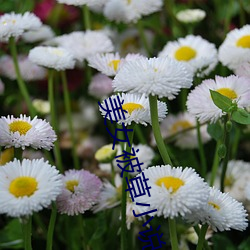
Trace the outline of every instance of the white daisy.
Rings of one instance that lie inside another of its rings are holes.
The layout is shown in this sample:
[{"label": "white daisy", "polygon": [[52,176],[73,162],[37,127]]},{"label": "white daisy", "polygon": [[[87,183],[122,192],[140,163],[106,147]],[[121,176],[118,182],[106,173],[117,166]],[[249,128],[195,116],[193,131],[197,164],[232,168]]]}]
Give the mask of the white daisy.
[{"label": "white daisy", "polygon": [[[174,138],[176,146],[183,149],[191,149],[196,148],[198,147],[198,143],[196,126],[197,126],[195,117],[191,115],[191,114],[187,112],[182,112],[184,113],[179,113],[175,115],[174,114],[170,114],[160,123],[160,127],[163,139],[164,138],[165,139],[174,135],[176,135]],[[200,127],[201,137],[202,142],[204,143],[208,142],[211,138],[207,132],[207,125],[204,125]],[[151,139],[152,137],[152,142],[155,146],[155,142],[153,134],[152,133]],[[186,129],[190,129],[188,131],[184,132]]]},{"label": "white daisy", "polygon": [[7,13],[1,16],[0,19],[0,41],[3,42],[7,42],[11,36],[12,37],[18,38],[26,31],[39,29],[42,24],[39,18],[32,13],[28,12],[26,12],[23,14],[17,14],[13,12],[9,13]]},{"label": "white daisy", "polygon": [[[30,60],[29,59],[26,55],[19,55],[18,58],[18,62],[21,75],[24,81],[32,81],[43,80],[46,78],[47,74],[47,70],[44,68],[37,65]],[[17,78],[15,69],[12,57],[8,55],[5,55],[0,58],[0,74],[12,80],[16,80]]]},{"label": "white daisy", "polygon": [[[126,119],[123,119],[121,114],[121,120],[120,118],[117,122],[119,124],[124,123],[125,125],[129,125],[133,122],[147,126],[147,123],[151,124],[151,120],[149,102],[148,98],[143,94],[144,95],[136,94],[128,94],[122,93],[117,95],[113,95],[109,98],[102,102],[101,106],[106,109],[106,106],[105,101],[107,101],[107,107],[111,108],[111,102],[113,103],[117,98],[118,96],[121,102],[123,101],[122,108],[124,110],[128,112],[124,113]],[[158,113],[159,121],[161,121],[166,116],[167,112],[167,107],[165,103],[160,101],[158,101]],[[107,116],[107,119],[111,119],[116,122],[115,117],[114,112],[110,112],[111,117]],[[107,112],[100,107],[99,108],[99,109],[104,117],[106,116]],[[109,100],[111,99],[112,101]]]},{"label": "white daisy", "polygon": [[67,34],[60,36],[57,37],[52,40],[52,44],[53,43],[70,51],[78,61],[82,62],[85,59],[98,53],[103,53],[112,52],[114,48],[111,40],[104,32],[100,31],[91,31],[89,30],[85,32],[78,31]]},{"label": "white daisy", "polygon": [[250,200],[250,183],[248,183],[245,188],[244,193],[246,197],[247,200]]},{"label": "white daisy", "polygon": [[4,146],[5,148],[14,147],[18,148],[20,147],[23,149],[30,146],[36,149],[39,148],[43,148],[49,151],[53,146],[53,144],[57,137],[54,131],[48,122],[45,121],[36,117],[32,119],[30,117],[26,117],[26,115],[20,115],[19,119],[12,116],[2,117],[0,119],[0,146]]},{"label": "white daisy", "polygon": [[39,46],[30,50],[28,58],[33,62],[41,66],[42,66],[55,69],[59,71],[69,69],[73,69],[75,65],[75,60],[72,54],[67,50],[63,48],[57,47],[51,47]]},{"label": "white daisy", "polygon": [[197,223],[201,221],[202,223],[206,223],[211,226],[212,229],[216,232],[217,230],[222,231],[233,229],[241,231],[245,230],[248,225],[247,221],[247,213],[242,204],[234,199],[227,193],[223,193],[219,190],[213,187],[214,188],[210,188],[210,195],[207,204],[196,213],[191,214],[187,217],[189,221],[193,221]]},{"label": "white daisy", "polygon": [[96,7],[96,6],[98,7],[103,5],[106,1],[107,0],[57,0],[58,3],[66,4],[68,5],[81,6],[86,5],[90,7]]},{"label": "white daisy", "polygon": [[185,9],[180,11],[176,14],[176,18],[181,22],[186,23],[193,23],[202,21],[206,16],[206,12],[204,10],[198,9]]},{"label": "white daisy", "polygon": [[176,41],[169,42],[164,46],[163,50],[159,53],[159,57],[165,57],[167,56],[181,62],[185,63],[187,67],[188,67],[195,73],[199,76],[207,75],[214,69],[218,62],[217,55],[217,51],[215,45],[211,43],[199,36],[189,35],[184,38],[180,38]]},{"label": "white daisy", "polygon": [[[179,216],[179,215],[184,216],[194,211],[198,210],[205,205],[208,199],[209,193],[208,185],[198,175],[192,168],[183,168],[181,167],[173,168],[169,165],[164,165],[162,166],[156,166],[150,167],[142,172],[148,180],[147,183],[148,187],[151,187],[150,191],[151,197],[145,195],[140,197],[136,198],[136,202],[150,204],[150,209],[157,209],[156,216],[164,216],[164,218],[171,218]],[[141,178],[142,173],[136,176]]]},{"label": "white daisy", "polygon": [[60,173],[55,167],[50,165],[42,159],[30,160],[25,159],[21,162],[15,159],[13,162],[10,162],[0,168],[0,192],[2,201],[0,205],[0,213],[3,213],[13,217],[20,217],[29,215],[49,206],[56,198],[60,194],[62,187],[62,182]]},{"label": "white daisy", "polygon": [[104,7],[104,15],[107,19],[118,22],[123,22],[127,23],[134,22],[138,21],[143,15],[148,15],[155,12],[160,10],[163,4],[163,0],[150,0],[146,1],[140,0],[109,0]]},{"label": "white daisy", "polygon": [[231,99],[237,103],[238,107],[244,108],[250,106],[250,97],[249,99],[250,91],[250,78],[241,77],[233,75],[226,77],[215,76],[215,80],[210,79],[202,81],[202,83],[189,93],[187,101],[187,108],[190,113],[198,118],[200,122],[205,122],[209,121],[211,122],[215,122],[221,117],[226,114],[214,104],[210,94],[210,89],[216,91],[221,94]]},{"label": "white daisy", "polygon": [[124,65],[119,71],[115,77],[113,83],[114,91],[118,91],[134,93],[143,94],[150,95],[148,94],[157,95],[160,97],[166,97],[169,99],[174,99],[177,94],[179,93],[181,88],[191,88],[193,76],[192,72],[185,67],[184,63],[178,62],[172,59],[167,57],[162,58],[141,58],[137,60],[127,61]]},{"label": "white daisy", "polygon": [[50,113],[50,105],[49,101],[40,99],[34,99],[32,102],[32,104],[34,107],[40,114],[47,115]]},{"label": "white daisy", "polygon": [[228,33],[224,41],[219,48],[218,52],[218,56],[221,63],[229,68],[229,69],[234,70],[241,64],[245,62],[249,62],[250,54],[250,25],[246,25],[242,27],[243,28],[233,30]]},{"label": "white daisy", "polygon": [[89,66],[94,68],[98,70],[102,73],[108,76],[112,76],[116,75],[119,69],[128,61],[136,60],[140,58],[143,58],[143,56],[138,54],[128,54],[125,58],[121,58],[119,54],[120,53],[107,53],[105,54],[97,54],[93,56],[88,58]]},{"label": "white daisy", "polygon": [[45,41],[53,38],[55,35],[54,31],[52,30],[50,26],[46,25],[42,25],[39,29],[31,31],[26,31],[28,32],[23,33],[22,38],[24,41],[29,43]]},{"label": "white daisy", "polygon": [[239,65],[234,71],[236,75],[248,77],[250,78],[250,60],[249,62],[245,62]]}]

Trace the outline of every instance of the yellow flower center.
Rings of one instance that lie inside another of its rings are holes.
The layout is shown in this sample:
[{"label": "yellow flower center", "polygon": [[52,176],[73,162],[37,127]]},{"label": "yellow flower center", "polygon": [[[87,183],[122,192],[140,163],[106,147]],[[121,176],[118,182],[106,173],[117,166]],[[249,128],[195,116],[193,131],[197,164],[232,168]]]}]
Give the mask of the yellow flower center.
[{"label": "yellow flower center", "polygon": [[139,109],[143,109],[144,107],[142,105],[135,103],[126,103],[122,105],[122,108],[127,111],[128,111],[128,112],[131,116],[131,113],[135,110]]},{"label": "yellow flower center", "polygon": [[108,66],[111,67],[116,71],[117,71],[120,63],[120,61],[118,58],[117,60],[113,60],[110,62],[109,62]]},{"label": "yellow flower center", "polygon": [[19,197],[30,196],[34,194],[34,193],[37,189],[38,184],[35,178],[31,177],[21,176],[23,177],[18,177],[11,182],[9,188],[10,193],[14,195],[14,196],[18,198]]},{"label": "yellow flower center", "polygon": [[15,21],[17,20],[14,19],[10,20],[6,21],[6,20],[1,23],[4,25],[6,25],[10,23],[15,24],[17,22]]},{"label": "yellow flower center", "polygon": [[133,0],[127,0],[127,3],[130,4],[131,4],[131,1]]},{"label": "yellow flower center", "polygon": [[173,134],[179,131],[192,127],[192,125],[189,121],[185,120],[181,120],[176,122],[172,125],[171,130],[171,131]]},{"label": "yellow flower center", "polygon": [[192,48],[188,46],[183,46],[179,48],[175,53],[175,59],[179,61],[188,61],[196,57],[196,51]]},{"label": "yellow flower center", "polygon": [[2,166],[11,161],[14,157],[14,148],[12,147],[10,148],[8,148],[1,152],[0,159],[0,166]]},{"label": "yellow flower center", "polygon": [[169,176],[165,177],[163,177],[159,179],[156,181],[156,185],[161,186],[162,186],[163,183],[164,185],[167,189],[173,188],[172,189],[172,193],[176,192],[180,187],[184,185],[184,182],[180,179],[175,177]]},{"label": "yellow flower center", "polygon": [[74,192],[75,187],[77,187],[79,183],[77,180],[71,180],[66,182],[66,187],[69,191]]},{"label": "yellow flower center", "polygon": [[10,131],[14,133],[15,132],[19,132],[20,135],[25,135],[32,127],[33,126],[29,123],[25,121],[17,120],[19,121],[15,121],[9,124],[9,127]]},{"label": "yellow flower center", "polygon": [[246,48],[250,48],[250,35],[245,35],[247,36],[244,36],[239,39],[238,40],[236,44],[238,47]]},{"label": "yellow flower center", "polygon": [[208,202],[209,206],[210,205],[217,210],[220,210],[220,206],[219,206],[216,204],[212,202]]},{"label": "yellow flower center", "polygon": [[221,89],[217,89],[216,91],[221,94],[231,99],[236,99],[237,97],[237,95],[234,90],[233,90],[229,88],[219,88]]},{"label": "yellow flower center", "polygon": [[231,187],[233,185],[235,180],[234,180],[233,176],[229,176],[225,178],[224,182],[224,186]]}]

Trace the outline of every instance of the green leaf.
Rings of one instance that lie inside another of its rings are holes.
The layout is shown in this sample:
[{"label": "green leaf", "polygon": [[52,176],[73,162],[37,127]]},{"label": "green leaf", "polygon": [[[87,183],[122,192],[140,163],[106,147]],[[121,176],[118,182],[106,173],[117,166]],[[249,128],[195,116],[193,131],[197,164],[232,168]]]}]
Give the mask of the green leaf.
[{"label": "green leaf", "polygon": [[221,94],[216,91],[214,91],[210,89],[210,91],[211,97],[215,105],[223,111],[225,112],[229,112],[234,111],[231,109],[235,107],[235,103],[233,103],[233,101],[229,98]]},{"label": "green leaf", "polygon": [[221,139],[222,139],[223,135],[223,129],[219,122],[213,124],[209,124],[209,126],[208,124],[207,131],[211,137],[217,141]]},{"label": "green leaf", "polygon": [[237,249],[229,238],[221,234],[217,234],[213,236],[213,249],[216,250],[226,249],[227,250],[235,250]]},{"label": "green leaf", "polygon": [[249,248],[250,244],[250,237],[249,237],[241,243],[238,248],[238,250],[249,250],[250,246]]},{"label": "green leaf", "polygon": [[236,112],[235,110],[232,114],[232,120],[234,120],[236,122],[240,124],[246,124],[244,125],[250,124],[250,115],[246,110],[239,108],[238,108]]}]

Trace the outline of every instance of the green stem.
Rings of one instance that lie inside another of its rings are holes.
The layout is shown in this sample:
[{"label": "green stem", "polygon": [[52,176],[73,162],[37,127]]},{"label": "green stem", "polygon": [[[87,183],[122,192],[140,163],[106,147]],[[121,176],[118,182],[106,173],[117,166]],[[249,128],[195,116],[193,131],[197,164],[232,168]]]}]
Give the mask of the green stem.
[{"label": "green stem", "polygon": [[22,228],[24,243],[24,249],[27,250],[32,250],[31,240],[32,230],[32,218],[30,215],[28,218],[24,218],[22,221],[21,226],[22,224]]},{"label": "green stem", "polygon": [[53,244],[53,238],[54,230],[57,214],[56,206],[54,202],[52,204],[52,208],[50,220],[47,234],[47,239],[46,250],[52,250]]},{"label": "green stem", "polygon": [[27,105],[30,114],[33,118],[36,114],[36,113],[35,109],[32,104],[28,91],[24,82],[21,75],[19,66],[18,61],[17,54],[17,50],[14,37],[11,37],[9,40],[9,45],[13,61],[15,70],[16,73],[18,86],[21,93]]},{"label": "green stem", "polygon": [[115,187],[115,170],[113,162],[113,159],[111,162],[111,176],[112,174],[111,178],[111,182]]},{"label": "green stem", "polygon": [[246,18],[244,10],[243,1],[242,0],[238,0],[240,7],[240,25],[241,27],[245,25],[246,23]]},{"label": "green stem", "polygon": [[83,19],[85,30],[91,30],[91,27],[90,14],[88,6],[85,4],[82,6],[82,11]]},{"label": "green stem", "polygon": [[205,155],[204,149],[201,136],[200,128],[200,124],[198,120],[197,119],[196,125],[197,123],[197,135],[198,139],[199,153],[201,162],[201,166],[200,173],[203,178],[205,178],[206,177],[207,167]]},{"label": "green stem", "polygon": [[168,220],[169,226],[170,238],[171,242],[172,250],[177,250],[179,249],[177,236],[176,231],[176,223],[174,217],[173,219],[169,218]]},{"label": "green stem", "polygon": [[219,145],[220,147],[221,142],[218,140],[217,142],[215,151],[214,156],[213,162],[212,169],[211,173],[210,186],[213,186],[214,184],[214,183],[216,176],[220,160],[218,153]]},{"label": "green stem", "polygon": [[75,169],[79,169],[80,167],[79,160],[77,156],[76,149],[76,140],[74,131],[73,127],[72,118],[71,105],[70,100],[70,96],[68,88],[67,80],[66,76],[65,71],[61,71],[61,75],[63,87],[64,101],[65,108],[66,110],[66,114],[68,122],[69,128],[72,144],[72,154],[74,166]]},{"label": "green stem", "polygon": [[[48,93],[49,97],[48,97],[50,104],[51,120],[51,124],[55,131],[58,137],[57,125],[57,121],[55,111],[54,94],[53,75],[54,71],[53,70],[49,70],[48,77]],[[61,172],[63,171],[62,164],[61,154],[59,144],[59,140],[57,139],[54,144],[54,153],[55,155],[56,165]]]},{"label": "green stem", "polygon": [[19,160],[22,160],[22,156],[23,152],[22,148],[14,148],[14,157]]},{"label": "green stem", "polygon": [[161,133],[159,123],[158,115],[157,100],[157,96],[153,96],[151,95],[149,96],[150,110],[152,126],[153,131],[156,143],[161,156],[163,160],[164,164],[170,164],[172,167],[172,162],[170,158],[163,139]]},{"label": "green stem", "polygon": [[87,238],[85,234],[85,232],[86,226],[84,221],[83,218],[82,214],[81,214],[79,215],[78,216],[79,228],[80,234],[80,238],[82,242],[82,245],[83,249],[87,249],[85,250],[89,249],[87,242]]},{"label": "green stem", "polygon": [[227,114],[224,119],[224,142],[226,149],[226,154],[223,160],[222,172],[221,175],[220,184],[220,188],[221,192],[224,192],[224,185],[225,179],[227,168],[228,163],[229,159],[229,154],[230,140],[230,135],[227,129],[226,125],[228,120],[230,120]]},{"label": "green stem", "polygon": [[145,34],[142,22],[140,19],[137,23],[137,28],[144,47],[147,53],[147,56],[150,57],[151,55],[150,47],[149,46],[146,35]]},{"label": "green stem", "polygon": [[[199,239],[200,232],[201,230],[198,225],[197,225],[193,227]],[[205,250],[211,250],[210,246],[209,246],[207,241],[204,241],[203,246]]]},{"label": "green stem", "polygon": [[236,125],[235,128],[235,134],[232,147],[232,155],[231,153],[232,159],[236,158],[238,150],[238,147],[241,135],[241,131]]},{"label": "green stem", "polygon": [[202,225],[199,235],[198,242],[196,249],[197,250],[201,250],[203,249],[204,241],[205,243],[205,238],[208,227],[208,226],[209,225],[206,224]]},{"label": "green stem", "polygon": [[136,136],[141,144],[147,144],[147,141],[144,134],[143,134],[140,126],[138,125],[136,126],[135,127],[135,132]]},{"label": "green stem", "polygon": [[[127,198],[127,194],[125,190],[127,187],[126,177],[128,177],[128,172],[124,171],[123,175],[122,184],[122,202],[121,221],[121,250],[126,250],[127,248],[127,233],[126,216],[126,208]],[[133,129],[132,133],[128,133],[128,136],[131,146],[130,148],[127,143],[126,147],[126,152],[131,152],[131,150],[133,142],[134,131]],[[134,127],[134,125],[131,125],[127,127],[130,129]]]}]

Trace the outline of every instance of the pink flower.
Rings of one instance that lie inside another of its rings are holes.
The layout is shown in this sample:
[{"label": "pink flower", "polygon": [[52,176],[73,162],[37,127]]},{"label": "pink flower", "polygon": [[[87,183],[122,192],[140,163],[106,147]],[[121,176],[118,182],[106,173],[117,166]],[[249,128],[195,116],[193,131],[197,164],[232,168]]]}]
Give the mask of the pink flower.
[{"label": "pink flower", "polygon": [[64,186],[61,194],[57,198],[57,206],[58,210],[61,214],[74,215],[83,214],[85,211],[90,209],[97,201],[99,197],[100,191],[102,184],[101,180],[96,176],[88,171],[82,170],[69,170],[64,173],[63,180]]}]

